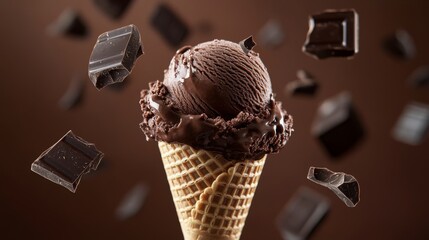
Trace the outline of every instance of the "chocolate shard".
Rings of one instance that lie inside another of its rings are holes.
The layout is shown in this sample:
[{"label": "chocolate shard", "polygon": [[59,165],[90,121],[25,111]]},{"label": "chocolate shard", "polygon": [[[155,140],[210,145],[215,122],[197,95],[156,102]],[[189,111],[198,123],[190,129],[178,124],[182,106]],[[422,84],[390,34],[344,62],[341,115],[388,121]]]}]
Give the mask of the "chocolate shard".
[{"label": "chocolate shard", "polygon": [[402,113],[393,130],[393,137],[397,140],[404,143],[411,145],[419,145],[429,130],[429,105],[424,104],[416,102],[412,102],[406,106]]},{"label": "chocolate shard", "polygon": [[282,26],[279,21],[272,19],[268,21],[264,24],[264,25],[260,30],[258,36],[258,38],[261,43],[261,45],[267,48],[271,48],[273,49],[280,46],[283,43],[284,39],[284,33],[282,29]]},{"label": "chocolate shard", "polygon": [[349,207],[355,207],[360,200],[360,190],[358,181],[351,175],[341,172],[334,172],[326,168],[316,167],[310,167],[308,172],[307,179],[318,184],[328,188],[332,191]]},{"label": "chocolate shard", "polygon": [[283,239],[292,240],[306,240],[310,235],[322,221],[328,212],[329,212],[330,204],[328,200],[313,190],[305,187],[301,187],[288,202],[280,213],[276,221],[278,229],[279,229],[282,235]]},{"label": "chocolate shard", "polygon": [[45,151],[32,163],[31,168],[32,171],[51,181],[60,185],[68,189],[73,193],[75,192],[83,174],[88,173],[91,169],[96,170],[104,154],[97,149],[94,144],[89,143],[83,139],[77,136],[70,130],[56,143]]},{"label": "chocolate shard", "polygon": [[130,218],[136,215],[140,210],[143,205],[149,191],[149,187],[145,184],[143,183],[139,183],[130,190],[125,196],[116,211],[116,217],[120,220],[125,220]]},{"label": "chocolate shard", "polygon": [[297,73],[297,80],[292,81],[286,84],[286,92],[290,95],[304,95],[311,96],[315,94],[319,87],[319,84],[315,81],[313,76],[311,74],[304,70],[298,70]]},{"label": "chocolate shard", "polygon": [[105,14],[111,18],[114,19],[118,19],[123,16],[132,1],[133,0],[94,0],[95,5]]},{"label": "chocolate shard", "polygon": [[180,45],[189,34],[189,30],[187,26],[176,13],[174,13],[172,9],[165,4],[159,4],[156,9],[152,15],[150,20],[151,24],[160,34],[172,47],[176,47]]},{"label": "chocolate shard", "polygon": [[424,87],[424,86],[428,87],[429,85],[429,66],[422,66],[418,68],[409,76],[408,80],[410,84],[414,87]]},{"label": "chocolate shard", "polygon": [[239,42],[239,46],[240,45],[242,49],[246,54],[250,52],[256,44],[253,39],[253,36],[250,36],[245,39]]},{"label": "chocolate shard", "polygon": [[387,36],[383,42],[383,47],[387,53],[391,55],[400,59],[408,60],[414,58],[416,54],[416,50],[415,45],[413,39],[410,34],[406,31],[402,29],[398,29],[392,34],[388,36]]},{"label": "chocolate shard", "polygon": [[317,114],[312,126],[312,134],[317,138],[332,157],[339,157],[356,145],[362,138],[364,134],[364,130],[362,125],[352,103],[351,95],[345,91],[335,96],[326,100],[319,106]]},{"label": "chocolate shard", "polygon": [[108,85],[123,81],[131,72],[136,60],[143,52],[143,46],[141,42],[140,34],[137,27],[133,24],[123,27],[101,34],[98,38],[89,60],[89,68],[88,66],[89,77],[97,89],[100,89]]},{"label": "chocolate shard", "polygon": [[79,76],[76,76],[71,80],[68,88],[64,94],[61,98],[58,103],[59,107],[64,110],[69,110],[79,105],[82,101],[84,93],[84,83],[83,79]]},{"label": "chocolate shard", "polygon": [[88,36],[88,29],[84,21],[78,12],[70,8],[63,11],[60,15],[56,21],[49,25],[47,30],[49,34],[54,36],[61,35],[82,38]]},{"label": "chocolate shard", "polygon": [[313,15],[309,18],[309,31],[303,49],[304,52],[318,59],[323,59],[331,57],[350,57],[358,52],[358,15],[354,9],[347,9],[345,10],[327,10],[321,13]]}]

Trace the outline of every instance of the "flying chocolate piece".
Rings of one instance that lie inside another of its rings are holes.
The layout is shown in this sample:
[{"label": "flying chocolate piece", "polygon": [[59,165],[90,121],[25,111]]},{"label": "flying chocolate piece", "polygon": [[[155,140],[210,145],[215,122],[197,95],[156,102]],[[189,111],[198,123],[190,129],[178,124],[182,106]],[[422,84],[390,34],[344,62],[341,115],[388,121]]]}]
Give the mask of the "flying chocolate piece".
[{"label": "flying chocolate piece", "polygon": [[308,172],[307,179],[318,184],[328,188],[334,192],[348,207],[355,207],[358,203],[360,199],[359,193],[360,193],[359,183],[353,176],[342,172],[333,172],[326,168],[314,167],[310,167]]},{"label": "flying chocolate piece", "polygon": [[88,173],[91,169],[96,170],[104,154],[97,149],[94,144],[89,143],[83,139],[73,134],[70,129],[61,139],[48,149],[41,154],[31,165],[31,170],[45,178],[66,188],[73,192],[75,192],[83,174]]},{"label": "flying chocolate piece", "polygon": [[147,185],[143,183],[139,183],[130,190],[123,199],[116,211],[116,217],[120,220],[124,220],[130,218],[138,213],[143,205],[146,197],[150,188]]},{"label": "flying chocolate piece", "polygon": [[133,0],[94,0],[95,5],[104,13],[108,16],[113,19],[118,19],[123,16],[123,15],[126,11],[132,1]]},{"label": "flying chocolate piece", "polygon": [[417,87],[429,86],[429,66],[422,66],[418,68],[410,75],[410,76],[408,79],[409,82],[412,86]]},{"label": "flying chocolate piece", "polygon": [[319,87],[318,83],[314,81],[314,77],[310,74],[304,70],[298,70],[297,73],[297,80],[292,81],[286,84],[286,92],[291,95],[314,95]]},{"label": "flying chocolate piece", "polygon": [[85,23],[80,15],[73,9],[69,8],[69,9],[64,10],[55,22],[48,26],[47,30],[49,34],[56,36],[57,35],[63,35],[82,38],[88,36],[88,29]]},{"label": "flying chocolate piece", "polygon": [[393,136],[396,140],[412,145],[416,145],[420,144],[426,134],[429,130],[429,105],[424,104],[415,102],[412,102],[406,106],[404,110],[394,128],[393,132]]},{"label": "flying chocolate piece", "polygon": [[189,30],[187,26],[167,5],[162,3],[157,7],[150,20],[151,24],[161,35],[171,46],[176,47],[182,43],[189,33]]},{"label": "flying chocolate piece", "polygon": [[58,103],[60,107],[61,108],[65,110],[69,110],[75,107],[80,104],[83,98],[84,90],[84,86],[85,86],[82,78],[78,76],[75,76],[71,81],[67,90],[61,98]]},{"label": "flying chocolate piece", "polygon": [[383,48],[391,55],[404,60],[411,59],[416,55],[416,50],[414,42],[411,36],[407,31],[400,29],[399,29],[385,39],[383,43]]},{"label": "flying chocolate piece", "polygon": [[253,38],[254,37],[250,36],[249,37],[239,42],[239,44],[243,50],[246,54],[251,51],[256,44],[253,40]]},{"label": "flying chocolate piece", "polygon": [[333,157],[337,157],[343,154],[352,148],[364,136],[364,130],[356,112],[355,112],[350,94],[346,92],[342,92],[336,96],[326,100],[320,105],[312,127],[312,134],[318,138],[329,154]]},{"label": "flying chocolate piece", "polygon": [[331,57],[350,57],[358,52],[358,15],[355,10],[352,9],[348,10],[327,10],[324,12],[314,15],[309,18],[309,30],[306,41],[303,47],[304,52],[318,59],[323,59]]},{"label": "flying chocolate piece", "polygon": [[127,26],[123,27],[101,34],[98,38],[89,60],[89,68],[88,66],[89,77],[97,89],[100,89],[108,85],[123,81],[131,72],[136,60],[143,52],[143,46],[140,38],[140,34],[136,26],[131,24]]},{"label": "flying chocolate piece", "polygon": [[258,39],[260,39],[261,45],[268,48],[274,48],[278,47],[283,43],[284,37],[284,33],[281,24],[276,20],[272,19],[268,21],[264,24],[264,25],[260,30],[258,35]]},{"label": "flying chocolate piece", "polygon": [[301,187],[288,202],[279,215],[276,222],[279,229],[282,235],[284,240],[306,240],[309,236],[321,222],[329,211],[330,205],[329,201],[327,199],[311,189],[305,187]]}]

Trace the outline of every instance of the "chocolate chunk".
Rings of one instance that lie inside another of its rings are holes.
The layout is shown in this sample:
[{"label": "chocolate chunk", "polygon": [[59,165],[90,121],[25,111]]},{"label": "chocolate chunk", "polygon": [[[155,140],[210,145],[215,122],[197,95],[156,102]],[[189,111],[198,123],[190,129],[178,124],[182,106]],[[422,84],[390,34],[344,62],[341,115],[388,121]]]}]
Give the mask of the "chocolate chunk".
[{"label": "chocolate chunk", "polygon": [[309,236],[322,221],[329,210],[330,204],[327,199],[311,189],[302,186],[294,195],[283,209],[277,219],[277,225],[284,239],[295,240],[306,240]]},{"label": "chocolate chunk", "polygon": [[304,52],[318,59],[322,59],[330,57],[350,57],[358,52],[358,15],[355,10],[351,9],[352,10],[330,10],[314,15],[309,18],[309,30],[306,41],[303,47]]},{"label": "chocolate chunk", "polygon": [[415,87],[418,87],[429,86],[429,66],[422,66],[417,69],[409,76],[408,80],[411,85]]},{"label": "chocolate chunk", "polygon": [[83,139],[73,134],[72,131],[68,131],[61,139],[48,149],[41,154],[31,165],[31,170],[45,178],[66,188],[73,192],[75,192],[78,185],[83,174],[88,173],[91,169],[96,170],[104,154],[97,149],[94,144],[89,143]]},{"label": "chocolate chunk", "polygon": [[412,145],[416,145],[420,144],[429,129],[429,105],[424,104],[415,102],[412,102],[406,106],[394,128],[393,132],[393,136],[396,140]]},{"label": "chocolate chunk", "polygon": [[120,220],[125,220],[137,214],[140,210],[144,203],[144,202],[149,190],[149,188],[146,184],[142,183],[139,183],[126,194],[116,211],[116,217]]},{"label": "chocolate chunk", "polygon": [[348,207],[355,207],[358,203],[360,199],[359,193],[360,193],[359,183],[353,176],[342,172],[333,172],[326,168],[314,167],[310,167],[308,172],[307,179],[318,184],[328,188],[334,192]]},{"label": "chocolate chunk", "polygon": [[256,44],[253,40],[253,38],[254,37],[250,36],[249,37],[239,42],[239,46],[240,45],[242,49],[246,54],[251,51]]},{"label": "chocolate chunk", "polygon": [[276,20],[272,19],[268,21],[264,24],[264,25],[260,30],[258,35],[258,39],[260,39],[261,45],[268,48],[274,48],[278,47],[283,43],[284,39],[284,32],[283,32],[281,24]]},{"label": "chocolate chunk", "polygon": [[383,47],[386,51],[388,53],[395,57],[406,60],[408,59],[412,59],[416,54],[416,50],[414,42],[411,36],[407,31],[400,29],[399,29],[389,36],[383,41]]},{"label": "chocolate chunk", "polygon": [[189,33],[189,30],[187,26],[168,6],[164,4],[160,4],[156,9],[151,18],[151,24],[161,35],[171,46],[176,47],[182,43]]},{"label": "chocolate chunk", "polygon": [[82,38],[88,36],[88,29],[85,23],[82,18],[77,11],[69,8],[63,11],[56,21],[50,25],[47,30],[49,34],[56,36],[57,35],[63,35]]},{"label": "chocolate chunk", "polygon": [[79,105],[81,102],[83,98],[84,92],[84,86],[85,86],[82,78],[78,76],[75,76],[71,81],[67,90],[61,98],[58,103],[60,107],[61,108],[65,110],[69,110]]},{"label": "chocolate chunk", "polygon": [[337,157],[345,153],[358,143],[364,135],[364,129],[353,106],[350,94],[346,92],[342,92],[336,96],[326,100],[320,105],[312,127],[312,134],[318,138],[329,154],[333,157]]},{"label": "chocolate chunk", "polygon": [[133,0],[94,0],[95,5],[104,13],[108,16],[113,19],[118,19],[123,16],[123,15],[126,11],[132,1]]},{"label": "chocolate chunk", "polygon": [[314,95],[319,87],[318,83],[314,80],[313,76],[304,70],[298,70],[297,73],[297,80],[292,81],[286,84],[286,92],[291,95]]},{"label": "chocolate chunk", "polygon": [[136,26],[131,24],[127,26],[123,27],[101,34],[98,38],[91,55],[88,69],[89,73],[89,77],[98,90],[106,86],[114,83],[121,82],[130,74],[137,58],[143,53],[143,46],[140,38],[140,34]]}]

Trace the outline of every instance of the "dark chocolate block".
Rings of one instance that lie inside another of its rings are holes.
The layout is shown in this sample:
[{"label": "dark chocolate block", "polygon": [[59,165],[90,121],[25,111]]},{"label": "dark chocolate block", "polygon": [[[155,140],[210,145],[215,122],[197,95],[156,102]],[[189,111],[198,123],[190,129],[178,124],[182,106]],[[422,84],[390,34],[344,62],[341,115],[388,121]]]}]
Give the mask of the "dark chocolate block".
[{"label": "dark chocolate block", "polygon": [[332,191],[349,207],[355,207],[360,200],[360,189],[359,184],[355,178],[351,175],[341,172],[333,172],[326,168],[314,167],[310,167],[308,172],[307,179],[318,184],[328,188]]},{"label": "dark chocolate block", "polygon": [[152,16],[150,21],[152,25],[170,45],[174,47],[178,47],[182,43],[189,33],[189,30],[186,24],[182,21],[180,17],[174,13],[172,9],[165,4],[161,4],[157,6],[157,7]]},{"label": "dark chocolate block", "polygon": [[278,47],[283,43],[284,39],[284,33],[282,29],[282,25],[276,20],[272,19],[268,21],[264,24],[264,25],[259,31],[258,38],[262,46],[269,48],[274,48]]},{"label": "dark chocolate block", "polygon": [[320,105],[312,127],[312,134],[318,138],[329,154],[333,157],[337,157],[345,153],[358,143],[362,138],[364,134],[364,129],[353,106],[350,94],[346,92],[342,92],[336,96],[326,100]]},{"label": "dark chocolate block", "polygon": [[239,42],[239,44],[244,52],[247,54],[250,50],[251,51],[256,44],[253,40],[253,38],[254,37],[250,36],[249,37]]},{"label": "dark chocolate block", "polygon": [[408,59],[412,59],[416,54],[416,50],[414,42],[411,36],[407,31],[400,29],[399,29],[389,36],[383,41],[383,47],[387,53],[388,53],[395,57],[406,60]]},{"label": "dark chocolate block", "polygon": [[123,16],[123,15],[126,11],[132,1],[133,0],[94,0],[95,5],[104,13],[108,16],[113,19],[118,19]]},{"label": "dark chocolate block", "polygon": [[311,189],[302,186],[294,195],[280,213],[277,219],[277,225],[284,239],[291,240],[306,240],[308,237],[322,221],[329,210],[330,204],[327,199]]},{"label": "dark chocolate block", "polygon": [[98,38],[91,55],[89,62],[88,73],[89,71],[89,77],[98,90],[106,86],[114,83],[121,82],[130,74],[137,58],[143,53],[143,46],[140,37],[140,33],[135,25],[129,25],[101,34]]},{"label": "dark chocolate block", "polygon": [[72,79],[68,88],[64,94],[61,98],[58,103],[60,107],[61,108],[65,110],[69,110],[75,107],[81,103],[83,98],[84,92],[84,82],[82,78],[77,76],[73,78]]},{"label": "dark chocolate block", "polygon": [[286,84],[286,92],[291,95],[308,95],[310,96],[315,94],[319,87],[319,84],[315,81],[313,76],[304,70],[298,70],[297,73],[297,80],[292,81]]},{"label": "dark chocolate block", "polygon": [[54,35],[62,35],[82,38],[88,36],[88,29],[85,23],[82,18],[78,13],[78,12],[70,8],[63,11],[56,21],[49,26],[47,30],[49,34]]},{"label": "dark chocolate block", "polygon": [[429,130],[429,105],[414,102],[407,105],[404,110],[394,128],[393,132],[393,136],[396,140],[412,145],[416,145],[420,144],[426,134]]},{"label": "dark chocolate block", "polygon": [[63,186],[73,192],[75,192],[78,185],[83,174],[88,173],[91,169],[96,170],[104,154],[97,149],[94,144],[89,143],[81,138],[73,134],[71,130],[57,142],[43,153],[32,163],[31,168],[32,171],[53,182]]},{"label": "dark chocolate block", "polygon": [[418,68],[409,76],[408,80],[410,84],[414,87],[420,87],[429,86],[429,66],[422,66]]},{"label": "dark chocolate block", "polygon": [[303,51],[318,59],[322,59],[330,57],[350,57],[358,52],[358,15],[355,10],[351,9],[349,10],[328,10],[319,14],[316,14],[310,17],[309,22],[309,30],[306,41],[303,47]]},{"label": "dark chocolate block", "polygon": [[120,220],[125,220],[132,217],[138,213],[143,205],[147,195],[149,191],[149,187],[145,184],[143,183],[139,183],[130,190],[125,196],[119,206],[116,210],[116,217]]}]

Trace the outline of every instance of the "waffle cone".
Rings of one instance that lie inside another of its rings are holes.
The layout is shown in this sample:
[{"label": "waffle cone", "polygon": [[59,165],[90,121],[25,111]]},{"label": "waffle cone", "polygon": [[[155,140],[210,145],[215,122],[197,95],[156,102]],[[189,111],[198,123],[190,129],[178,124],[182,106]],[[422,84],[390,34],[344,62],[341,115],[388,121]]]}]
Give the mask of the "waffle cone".
[{"label": "waffle cone", "polygon": [[221,155],[203,150],[197,150],[187,145],[181,144],[171,144],[159,141],[159,147],[176,209],[185,240],[220,240],[239,239],[247,217],[250,207],[265,161],[266,155],[259,160],[232,161],[224,159]]}]

